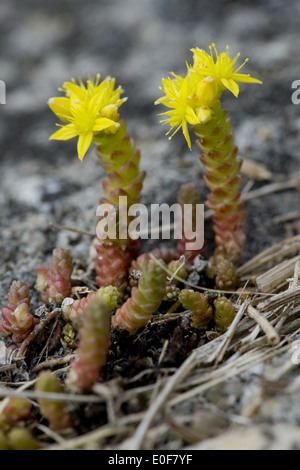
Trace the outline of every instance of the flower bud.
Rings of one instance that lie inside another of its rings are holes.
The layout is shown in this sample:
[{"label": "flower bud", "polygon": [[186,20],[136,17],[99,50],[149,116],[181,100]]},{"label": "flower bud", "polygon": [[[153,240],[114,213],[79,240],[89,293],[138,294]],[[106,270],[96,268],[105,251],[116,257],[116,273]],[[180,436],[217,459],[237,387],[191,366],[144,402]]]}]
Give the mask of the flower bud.
[{"label": "flower bud", "polygon": [[208,76],[203,79],[198,86],[196,91],[196,95],[197,99],[202,106],[207,107],[211,107],[213,106],[217,96],[218,91],[218,87],[216,82],[212,77]]},{"label": "flower bud", "polygon": [[204,124],[210,121],[212,117],[212,112],[210,108],[206,107],[200,107],[196,109],[196,114],[201,124]]},{"label": "flower bud", "polygon": [[104,107],[101,112],[101,116],[104,117],[108,118],[117,122],[119,119],[119,115],[117,106],[111,104]]}]

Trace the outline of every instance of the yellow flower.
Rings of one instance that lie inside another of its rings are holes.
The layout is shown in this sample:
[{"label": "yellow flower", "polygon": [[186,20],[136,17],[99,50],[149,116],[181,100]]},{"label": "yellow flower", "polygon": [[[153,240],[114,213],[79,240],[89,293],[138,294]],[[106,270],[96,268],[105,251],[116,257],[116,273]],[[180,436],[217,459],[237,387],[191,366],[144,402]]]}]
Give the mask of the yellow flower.
[{"label": "yellow flower", "polygon": [[[169,140],[181,128],[189,147],[191,147],[191,142],[189,134],[188,125],[204,124],[208,122],[212,119],[216,102],[220,99],[222,93],[225,89],[229,89],[237,97],[239,92],[239,85],[235,82],[258,83],[262,83],[260,80],[253,78],[249,75],[237,73],[248,60],[247,58],[240,67],[234,70],[234,65],[240,55],[239,53],[231,61],[228,51],[228,46],[225,52],[218,54],[215,45],[210,46],[210,55],[205,51],[198,49],[192,49],[194,56],[194,61],[193,66],[187,64],[187,74],[185,78],[179,75],[172,73],[173,78],[162,79],[163,86],[159,88],[166,94],[157,100],[154,104],[161,104],[172,109],[160,114],[168,117],[159,122],[165,124],[170,123],[170,129],[167,133],[167,136],[174,129],[175,129]],[[215,52],[215,59],[213,55],[213,47]]]},{"label": "yellow flower", "polygon": [[80,80],[78,85],[74,79],[70,82],[65,82],[60,90],[65,93],[65,97],[57,97],[51,98],[48,102],[50,109],[67,125],[59,125],[61,128],[49,137],[50,139],[57,140],[67,140],[78,136],[77,150],[79,158],[82,160],[93,140],[95,136],[101,132],[108,133],[115,133],[120,127],[118,109],[127,98],[119,98],[123,90],[121,87],[115,88],[115,79],[108,76],[100,83],[100,74],[98,74],[95,80],[89,79],[86,85]]},{"label": "yellow flower", "polygon": [[190,79],[189,74],[184,78],[178,75],[172,74],[175,79],[168,78],[162,80],[163,87],[159,87],[166,95],[156,100],[155,104],[162,104],[172,109],[159,115],[163,115],[169,116],[169,117],[160,121],[161,123],[165,124],[169,123],[171,127],[169,131],[165,134],[168,135],[175,127],[175,130],[169,138],[170,140],[178,130],[182,128],[183,133],[189,147],[191,147],[191,142],[188,129],[188,123],[193,125],[199,123],[199,119],[194,109],[193,102],[193,98],[191,94]]},{"label": "yellow flower", "polygon": [[[198,48],[190,49],[194,54],[194,60],[193,69],[202,77],[210,77],[216,80],[217,83],[221,92],[226,89],[230,90],[237,98],[239,91],[239,85],[235,82],[256,83],[262,84],[260,80],[253,78],[248,74],[242,74],[238,73],[249,59],[246,59],[241,66],[234,70],[234,66],[241,53],[239,53],[231,60],[229,56],[229,46],[226,46],[226,52],[218,53],[214,42],[210,48],[210,54]],[[213,53],[213,48],[215,53],[215,59]]]}]

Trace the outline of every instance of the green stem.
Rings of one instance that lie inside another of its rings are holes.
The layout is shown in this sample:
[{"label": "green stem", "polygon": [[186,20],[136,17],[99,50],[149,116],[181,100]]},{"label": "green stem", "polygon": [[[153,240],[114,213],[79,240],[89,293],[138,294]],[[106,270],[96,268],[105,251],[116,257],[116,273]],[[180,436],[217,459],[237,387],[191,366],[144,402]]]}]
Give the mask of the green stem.
[{"label": "green stem", "polygon": [[[105,197],[100,200],[100,204],[107,203],[113,205],[119,215],[119,196],[126,196],[128,209],[132,204],[139,202],[145,173],[139,169],[140,155],[140,151],[136,149],[134,141],[126,133],[126,127],[125,123],[121,121],[121,126],[116,134],[103,134],[99,140],[94,142],[98,143],[97,151],[97,155],[101,161],[103,167],[107,174],[107,178],[103,183],[103,191]],[[96,270],[97,275],[96,282],[99,287],[110,285],[117,287],[122,292],[125,290],[128,279],[128,269],[132,258],[138,257],[139,245],[137,241],[129,238],[128,233],[125,239],[117,235],[117,239],[102,241],[96,246],[98,256]],[[124,226],[128,227],[129,219]]]},{"label": "green stem", "polygon": [[213,115],[211,120],[207,124],[194,126],[193,130],[199,138],[197,144],[203,153],[200,158],[207,172],[204,176],[205,183],[211,192],[207,198],[206,206],[214,212],[213,218],[216,246],[215,254],[221,255],[235,264],[238,262],[241,256],[245,240],[245,215],[240,197],[241,176],[239,174],[242,162],[237,156],[238,150],[234,142],[234,137],[231,120],[227,116],[227,112],[221,109],[219,100],[213,110]]},{"label": "green stem", "polygon": [[107,174],[107,180],[104,181],[103,188],[106,200],[111,204],[118,204],[118,200],[119,196],[127,196],[128,200],[128,206],[135,203],[139,202],[143,181],[145,176],[145,172],[139,170],[140,155],[140,151],[136,149],[133,139],[126,134],[126,127],[125,123],[121,121],[120,128],[116,134],[104,134],[98,143],[97,153]]}]

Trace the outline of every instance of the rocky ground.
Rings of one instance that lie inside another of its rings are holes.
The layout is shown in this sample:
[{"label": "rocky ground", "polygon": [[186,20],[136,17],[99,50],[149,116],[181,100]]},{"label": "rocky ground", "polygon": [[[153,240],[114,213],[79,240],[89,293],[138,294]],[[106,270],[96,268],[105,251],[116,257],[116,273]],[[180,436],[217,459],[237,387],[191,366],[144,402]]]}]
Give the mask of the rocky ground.
[{"label": "rocky ground", "polygon": [[[74,77],[86,78],[97,73],[114,76],[123,87],[128,100],[121,111],[130,131],[142,153],[142,166],[147,172],[142,199],[148,204],[174,201],[179,184],[191,181],[196,183],[204,196],[203,172],[195,144],[190,152],[179,132],[170,143],[159,123],[158,110],[153,104],[160,95],[159,87],[161,79],[171,71],[184,73],[186,61],[191,61],[190,49],[197,46],[205,49],[214,41],[220,50],[228,43],[233,54],[240,51],[242,56],[251,58],[246,71],[265,82],[261,85],[242,86],[238,101],[229,93],[224,95],[223,106],[227,108],[232,118],[241,157],[266,165],[269,173],[263,181],[244,172],[244,187],[252,180],[251,191],[272,182],[286,182],[300,175],[300,107],[291,103],[292,82],[300,78],[299,53],[299,24],[300,6],[298,0],[221,0],[213,2],[206,0],[137,0],[85,0],[54,0],[48,3],[31,0],[12,0],[0,3],[0,79],[6,83],[6,105],[0,105],[1,177],[0,305],[5,305],[9,286],[13,279],[24,279],[33,290],[37,266],[47,264],[54,247],[70,248],[77,265],[86,263],[91,237],[51,228],[51,222],[93,232],[96,222],[96,207],[101,194],[101,182],[104,175],[92,147],[82,162],[77,159],[75,141],[62,142],[48,141],[56,121],[47,104],[48,98],[58,94],[57,89],[64,81]],[[297,233],[293,224],[276,223],[273,218],[299,209],[299,201],[295,187],[251,200],[246,203],[247,221],[247,239],[244,261],[277,242]],[[289,351],[266,365],[262,364],[232,379],[209,396],[208,401],[215,409],[201,408],[201,399],[197,406],[205,423],[212,421],[210,433],[204,425],[199,432],[202,439],[220,434],[229,427],[225,409],[238,403],[235,413],[240,414],[251,394],[259,389],[267,367],[275,370],[291,363]],[[300,418],[298,407],[299,393],[298,387],[288,398],[281,391],[271,391],[257,418],[244,421],[251,431],[253,423],[299,426]],[[288,446],[300,446],[299,436],[293,433]],[[209,221],[207,223],[208,250],[212,239]],[[33,304],[38,307],[41,299],[34,293]]]}]

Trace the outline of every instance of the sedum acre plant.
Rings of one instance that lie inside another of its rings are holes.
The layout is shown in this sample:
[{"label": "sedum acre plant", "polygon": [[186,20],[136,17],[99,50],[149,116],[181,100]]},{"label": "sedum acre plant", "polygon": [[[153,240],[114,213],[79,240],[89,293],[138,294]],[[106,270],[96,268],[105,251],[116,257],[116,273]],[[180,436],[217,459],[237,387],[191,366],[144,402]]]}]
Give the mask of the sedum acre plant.
[{"label": "sedum acre plant", "polygon": [[20,422],[29,418],[31,413],[32,403],[26,398],[11,396],[6,398],[0,402],[0,429],[5,430],[9,429]]},{"label": "sedum acre plant", "polygon": [[35,288],[41,293],[43,302],[52,302],[57,304],[61,304],[65,297],[71,294],[71,277],[73,270],[73,263],[70,251],[62,248],[58,248],[53,250],[49,269],[42,267],[37,268],[37,280],[35,286]]},{"label": "sedum acre plant", "polygon": [[96,291],[90,291],[87,296],[80,299],[75,300],[68,298],[66,303],[62,305],[62,312],[65,318],[71,321],[73,325],[76,329],[79,328],[81,321],[81,317],[85,312],[89,306],[92,301],[97,300],[102,301],[112,310],[116,307],[120,294],[116,288],[112,286],[105,287],[101,287]]},{"label": "sedum acre plant", "polygon": [[[200,195],[196,184],[190,182],[178,187],[176,211],[173,207],[177,246],[162,245],[140,255],[139,241],[127,229],[132,217],[126,210],[140,202],[145,172],[140,169],[140,153],[118,112],[126,99],[121,86],[116,86],[115,79],[109,76],[101,80],[100,73],[93,79],[65,82],[60,89],[63,95],[49,99],[49,107],[59,119],[58,130],[51,135],[52,140],[77,139],[77,156],[82,161],[93,143],[106,176],[102,184],[103,195],[99,202],[115,209],[115,232],[105,231],[106,217],[100,212],[92,246],[95,250],[95,282],[81,274],[68,249],[58,248],[53,250],[49,267],[38,266],[35,287],[45,304],[36,310],[34,316],[30,311],[31,294],[25,281],[13,281],[8,294],[8,302],[1,312],[0,335],[6,339],[7,345],[1,341],[0,361],[8,370],[11,377],[36,376],[35,389],[40,418],[46,421],[52,430],[48,438],[60,432],[78,433],[81,415],[93,402],[78,406],[84,397],[76,397],[70,413],[63,391],[88,394],[102,377],[121,375],[132,362],[133,351],[153,333],[148,351],[153,348],[156,357],[159,343],[163,344],[161,352],[165,354],[169,341],[164,341],[164,327],[171,338],[169,360],[178,363],[176,350],[188,351],[199,340],[210,340],[207,329],[211,328],[221,334],[226,332],[236,315],[237,307],[226,295],[238,287],[237,268],[245,241],[245,215],[240,193],[241,181],[240,170],[242,162],[239,158],[231,122],[221,104],[223,94],[226,90],[239,97],[239,83],[260,84],[260,80],[239,72],[248,60],[237,66],[240,53],[231,59],[228,46],[220,54],[213,43],[208,52],[193,47],[193,64],[188,64],[185,77],[174,73],[162,80],[162,96],[154,103],[166,107],[161,123],[171,126],[167,133],[170,140],[180,129],[190,149],[192,144],[189,130],[195,134],[205,170],[204,180],[209,191],[205,205],[213,211],[214,253],[207,262],[204,258],[204,248],[190,243],[198,240]],[[28,399],[11,395],[0,403],[0,449],[37,449],[43,447],[23,424],[25,420],[30,423],[37,413]],[[46,369],[70,362],[61,379]],[[159,308],[162,314],[152,329],[151,321]],[[62,361],[55,355],[71,350],[72,354]],[[152,352],[139,363],[152,364]],[[190,230],[185,231],[185,217],[188,212]],[[215,288],[223,292],[208,294],[213,284]],[[160,354],[158,362],[159,367],[164,354]],[[114,411],[107,406],[107,416]],[[145,235],[142,227],[137,233]],[[86,279],[86,285],[77,285]],[[171,219],[165,225],[172,226]]]},{"label": "sedum acre plant", "polygon": [[71,391],[77,392],[90,389],[98,379],[102,368],[105,364],[108,351],[111,342],[110,337],[110,333],[111,317],[110,313],[111,307],[111,302],[106,302],[101,299],[93,299],[89,304],[84,314],[84,317],[79,332],[79,345],[77,351],[77,358],[71,363],[67,378],[67,384]]},{"label": "sedum acre plant", "polygon": [[217,328],[221,333],[225,332],[232,322],[236,314],[235,308],[232,302],[226,297],[222,296],[215,300],[214,303],[215,310],[214,315],[214,320]]},{"label": "sedum acre plant", "polygon": [[[197,143],[202,152],[200,159],[206,170],[204,180],[210,192],[205,205],[213,211],[213,225],[216,247],[213,255],[208,261],[207,276],[214,278],[216,289],[233,289],[237,286],[236,266],[241,256],[245,239],[245,215],[240,196],[241,177],[239,173],[242,161],[238,159],[231,122],[221,104],[222,93],[228,89],[236,98],[239,93],[239,82],[250,83],[262,83],[257,79],[240,72],[248,59],[236,67],[240,54],[230,58],[228,45],[224,52],[219,53],[213,43],[207,52],[198,48],[192,48],[193,64],[187,64],[186,77],[172,73],[170,77],[163,79],[161,89],[165,94],[154,103],[168,107],[167,111],[161,113],[164,117],[161,123],[171,125],[167,134],[171,138],[181,129],[189,148],[191,148],[190,127],[198,138]],[[127,98],[122,98],[123,88],[115,86],[115,79],[108,76],[102,81],[100,74],[94,79],[90,78],[85,84],[81,81],[65,82],[60,90],[65,95],[49,99],[49,107],[61,121],[60,128],[49,138],[59,140],[77,139],[77,149],[79,160],[83,159],[92,143],[97,147],[96,153],[108,177],[102,184],[104,196],[100,200],[101,204],[107,203],[115,207],[121,214],[120,197],[125,197],[128,207],[139,202],[145,173],[139,170],[140,153],[126,131],[126,125],[120,118],[119,109]],[[137,259],[139,252],[137,241],[122,233],[122,226],[117,226],[117,236],[112,239],[103,237],[104,229],[101,214],[96,232],[98,238],[94,245],[97,251],[96,272],[96,284],[101,287],[116,288],[121,298],[132,288],[131,297],[117,309],[112,319],[112,326],[127,330],[133,334],[149,320],[163,299],[181,299],[193,311],[192,304],[206,300],[188,288],[181,294],[174,280],[168,281],[162,269],[146,254]],[[186,240],[183,232],[178,242],[176,254],[168,262],[168,271],[185,281],[197,254],[204,255],[203,249],[194,252],[186,249]],[[195,208],[201,199],[194,183],[186,183],[179,188],[178,203],[182,208],[187,204]],[[95,293],[90,293],[87,297],[76,301],[64,311],[65,316],[75,317],[86,310]],[[37,286],[46,301],[49,297],[45,268],[39,268]],[[134,270],[140,272],[141,278],[134,280],[131,274]],[[196,211],[192,210],[192,226],[196,227]],[[178,258],[183,255],[185,261],[181,268]],[[127,214],[126,227],[130,218]]]},{"label": "sedum acre plant", "polygon": [[[69,412],[66,404],[62,401],[50,399],[46,396],[45,398],[39,398],[38,400],[41,415],[48,420],[51,428],[56,431],[60,431],[73,426],[73,418]],[[49,371],[41,371],[35,384],[35,392],[56,393],[58,394],[63,393],[63,387],[58,377],[57,377]]]},{"label": "sedum acre plant", "polygon": [[17,344],[22,342],[31,332],[36,324],[38,323],[38,319],[32,315],[29,309],[29,305],[32,297],[28,287],[24,281],[15,281],[11,284],[8,296],[8,303],[5,308],[3,308],[1,313],[2,319],[0,322],[0,335],[5,337],[11,335],[13,342]]},{"label": "sedum acre plant", "polygon": [[178,299],[185,309],[191,310],[193,314],[191,319],[192,321],[192,326],[196,328],[206,328],[212,316],[212,308],[209,304],[208,300],[204,294],[199,292],[194,291],[191,289],[183,289],[180,293]]},{"label": "sedum acre plant", "polygon": [[[239,173],[242,161],[237,156],[238,150],[235,144],[231,121],[227,116],[227,112],[221,108],[221,99],[224,91],[228,90],[237,98],[239,94],[239,87],[238,82],[249,83],[263,83],[259,80],[239,72],[248,60],[247,58],[239,67],[235,65],[240,55],[239,53],[231,60],[228,45],[225,52],[218,53],[213,43],[209,52],[193,47],[193,65],[187,65],[187,73],[185,77],[172,73],[170,77],[162,80],[162,90],[164,95],[155,102],[168,108],[166,112],[161,113],[164,117],[161,123],[171,125],[167,135],[172,132],[170,138],[181,129],[190,149],[191,141],[189,133],[189,124],[198,138],[197,144],[202,152],[200,159],[206,170],[204,177],[205,182],[210,191],[206,203],[207,207],[213,210],[213,217],[216,247],[215,255],[220,255],[234,265],[240,260],[245,240],[245,215],[240,197],[240,191],[241,179]],[[222,272],[218,272],[218,263],[211,259],[211,268],[217,276],[222,277]]]},{"label": "sedum acre plant", "polygon": [[[64,83],[61,90],[66,96],[49,99],[49,107],[65,124],[60,124],[60,129],[51,135],[50,139],[61,140],[66,140],[78,137],[77,144],[78,159],[83,159],[92,142],[97,145],[97,154],[108,177],[103,183],[104,197],[100,199],[101,204],[108,203],[114,206],[118,206],[120,196],[126,196],[128,206],[139,201],[145,173],[139,170],[140,153],[136,148],[134,142],[126,133],[126,124],[119,119],[119,108],[128,98],[120,98],[124,90],[120,86],[115,89],[115,79],[108,76],[100,82],[101,77],[99,73],[95,79],[90,78],[85,85],[81,80],[78,85],[75,80]],[[97,233],[99,240],[95,245],[97,251],[96,274],[96,281],[99,287],[108,286],[112,284],[122,292],[126,289],[128,278],[128,270],[132,257],[137,254],[137,243],[129,238],[119,236],[113,240],[108,237],[104,242],[102,237],[103,231],[97,227]]]},{"label": "sedum acre plant", "polygon": [[165,291],[166,273],[162,267],[153,260],[141,254],[141,263],[137,259],[137,263],[142,266],[141,276],[138,282],[138,286],[132,288],[132,292],[131,296],[116,312],[112,319],[112,325],[121,329],[127,330],[131,335],[136,333],[141,328],[145,326],[159,307],[164,297]]},{"label": "sedum acre plant", "polygon": [[[178,191],[177,200],[182,208],[187,204],[192,204],[192,211],[191,215],[192,221],[192,225],[193,231],[196,227],[196,213],[195,209],[197,204],[200,204],[200,197],[199,192],[197,188],[194,183],[187,183],[180,186]],[[198,255],[204,256],[204,248],[197,250],[187,250],[187,241],[185,237],[184,233],[182,233],[182,237],[178,239],[177,246],[177,251],[180,256],[184,255],[188,264],[192,264],[194,259]]]}]

